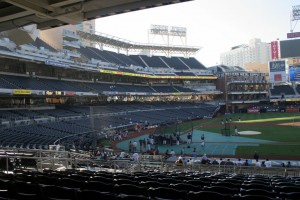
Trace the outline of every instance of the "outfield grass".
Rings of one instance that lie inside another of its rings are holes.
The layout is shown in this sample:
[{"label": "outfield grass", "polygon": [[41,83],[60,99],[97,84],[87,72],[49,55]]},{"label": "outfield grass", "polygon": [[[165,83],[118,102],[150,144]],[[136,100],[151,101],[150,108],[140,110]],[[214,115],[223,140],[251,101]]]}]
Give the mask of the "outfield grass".
[{"label": "outfield grass", "polygon": [[[200,130],[208,131],[209,132],[220,133],[222,128],[221,121],[225,121],[226,117],[229,122],[231,117],[231,132],[233,133],[235,124],[238,128],[238,131],[256,131],[263,133],[259,135],[244,135],[240,137],[243,137],[261,139],[275,141],[278,143],[270,144],[261,144],[257,147],[249,146],[238,147],[236,154],[239,155],[253,155],[253,151],[258,151],[261,155],[268,156],[295,156],[300,158],[300,127],[294,126],[293,127],[293,123],[300,122],[300,114],[288,113],[263,113],[259,114],[234,114],[208,120],[203,120],[198,123],[209,125],[210,124],[214,126],[204,128],[205,126],[199,129]],[[272,121],[277,124],[282,123],[289,123],[292,125],[271,125]],[[270,125],[259,125],[263,123],[270,123]],[[240,117],[241,121],[238,121]]]}]

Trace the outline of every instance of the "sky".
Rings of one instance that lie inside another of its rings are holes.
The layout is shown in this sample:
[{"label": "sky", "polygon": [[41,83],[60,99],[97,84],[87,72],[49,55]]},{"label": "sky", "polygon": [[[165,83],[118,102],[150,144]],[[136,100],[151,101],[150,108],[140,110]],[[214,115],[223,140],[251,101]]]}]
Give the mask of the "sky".
[{"label": "sky", "polygon": [[[229,51],[231,47],[242,44],[248,44],[250,39],[255,38],[259,38],[264,42],[270,42],[277,39],[286,40],[286,35],[291,29],[290,17],[293,5],[300,5],[300,0],[195,0],[187,2],[164,6],[121,14],[97,19],[96,22],[96,31],[115,36],[138,43],[148,43],[149,40],[155,43],[164,43],[165,41],[160,37],[148,37],[148,31],[152,24],[161,25],[183,27],[187,27],[187,45],[202,47],[200,51],[194,56],[207,67],[219,64],[221,53]],[[173,45],[183,45],[182,41],[178,38],[173,38]],[[294,20],[293,24],[294,28],[294,32],[300,31],[300,22],[297,24]]]}]

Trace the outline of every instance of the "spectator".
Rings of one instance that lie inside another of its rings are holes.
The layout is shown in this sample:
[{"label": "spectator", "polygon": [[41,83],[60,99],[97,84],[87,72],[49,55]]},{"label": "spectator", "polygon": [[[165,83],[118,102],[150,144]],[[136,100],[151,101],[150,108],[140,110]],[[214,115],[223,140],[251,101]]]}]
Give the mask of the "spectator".
[{"label": "spectator", "polygon": [[135,140],[132,144],[133,148],[133,152],[136,152],[137,150],[137,142]]},{"label": "spectator", "polygon": [[218,159],[217,161],[219,165],[224,164],[223,162],[223,158]]},{"label": "spectator", "polygon": [[165,145],[167,142],[166,137],[163,137],[163,144]]},{"label": "spectator", "polygon": [[198,155],[196,151],[196,148],[194,148],[193,152],[191,153],[191,157],[192,156],[194,160],[196,160]]},{"label": "spectator", "polygon": [[131,140],[128,145],[129,145],[129,152],[131,153],[133,149],[133,145]]},{"label": "spectator", "polygon": [[179,157],[178,158],[175,162],[176,166],[184,166],[184,163],[182,157],[181,156]]},{"label": "spectator", "polygon": [[205,146],[205,141],[202,141],[201,144],[202,149],[204,150]]},{"label": "spectator", "polygon": [[190,145],[191,143],[191,137],[192,137],[191,133],[188,133],[187,138],[187,145]]},{"label": "spectator", "polygon": [[170,152],[171,156],[175,156],[175,152],[172,148]]},{"label": "spectator", "polygon": [[287,168],[292,167],[291,164],[291,162],[289,160],[286,165]]},{"label": "spectator", "polygon": [[226,163],[224,164],[227,165],[234,165],[234,163],[228,158]]},{"label": "spectator", "polygon": [[249,166],[249,163],[247,159],[245,161],[245,166]]},{"label": "spectator", "polygon": [[180,155],[183,156],[184,156],[185,150],[185,148],[183,147],[180,152]]},{"label": "spectator", "polygon": [[272,166],[272,164],[270,160],[268,159],[266,159],[265,164],[267,168],[273,167]]},{"label": "spectator", "polygon": [[240,157],[237,162],[236,160],[236,165],[238,166],[242,166],[244,163],[241,159]]},{"label": "spectator", "polygon": [[155,149],[151,148],[149,151],[149,153],[150,155],[154,155],[155,151]]},{"label": "spectator", "polygon": [[208,156],[207,158],[206,154],[204,154],[201,159],[201,164],[206,164],[208,161]]},{"label": "spectator", "polygon": [[261,167],[262,163],[258,160],[256,160],[255,167]]},{"label": "spectator", "polygon": [[139,159],[139,155],[136,151],[135,153],[133,153],[132,157],[134,161],[138,161]]}]

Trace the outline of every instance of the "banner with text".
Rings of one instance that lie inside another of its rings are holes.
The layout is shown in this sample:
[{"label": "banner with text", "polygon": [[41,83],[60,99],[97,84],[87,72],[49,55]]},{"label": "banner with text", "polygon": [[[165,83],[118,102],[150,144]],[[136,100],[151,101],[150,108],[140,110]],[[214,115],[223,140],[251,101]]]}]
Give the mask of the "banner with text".
[{"label": "banner with text", "polygon": [[272,41],[271,44],[271,56],[272,60],[278,59],[279,57],[279,53],[278,48],[279,50],[278,45],[278,41]]},{"label": "banner with text", "polygon": [[300,80],[300,65],[292,65],[294,66],[289,66],[289,79],[292,83],[294,81],[299,82]]},{"label": "banner with text", "polygon": [[272,83],[285,82],[287,81],[286,76],[286,64],[285,60],[280,60],[276,61],[273,61],[269,62],[270,81]]}]

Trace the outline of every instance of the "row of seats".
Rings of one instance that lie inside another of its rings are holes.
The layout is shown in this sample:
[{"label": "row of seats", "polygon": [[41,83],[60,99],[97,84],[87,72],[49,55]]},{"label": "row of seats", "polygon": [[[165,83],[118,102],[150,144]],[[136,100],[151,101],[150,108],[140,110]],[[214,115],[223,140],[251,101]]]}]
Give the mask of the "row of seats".
[{"label": "row of seats", "polygon": [[[201,119],[207,116],[212,116],[216,111],[217,107],[212,105],[183,103],[174,103],[173,105],[169,104],[156,104],[118,105],[113,105],[94,107],[92,113],[92,117],[83,116],[90,112],[90,107],[84,106],[78,108],[68,107],[61,107],[61,109],[34,111],[37,112],[42,112],[44,116],[48,113],[49,115],[58,117],[63,116],[81,115],[82,119],[72,119],[61,121],[57,121],[31,124],[11,127],[2,129],[0,133],[0,146],[5,147],[9,147],[31,149],[48,149],[48,146],[59,140],[61,145],[65,145],[67,149],[75,147],[81,149],[89,149],[94,139],[95,139],[93,135],[94,130],[105,132],[107,128],[127,127],[131,128],[138,123],[146,126],[174,122],[178,120],[185,121],[195,119]],[[8,110],[3,112],[7,114]],[[1,116],[2,111],[0,111],[0,118]]]},{"label": "row of seats", "polygon": [[5,174],[0,174],[0,196],[4,198],[25,199],[57,199],[74,200],[87,199],[91,200],[96,199],[159,199],[163,200],[172,199],[190,200],[199,199],[267,199],[300,199],[300,177],[290,177],[258,175],[226,174],[218,174],[187,172],[168,172],[164,173],[160,172],[138,172],[131,174],[122,173],[96,172],[85,171],[81,172],[73,171],[57,172],[51,171],[47,171],[43,173],[37,172],[19,172],[13,175]]},{"label": "row of seats", "polygon": [[[100,50],[96,48],[92,47],[82,47],[78,50],[81,54],[90,59],[94,58],[102,61],[112,63],[123,66],[131,66],[131,65],[144,67],[161,68],[173,68],[177,70],[181,70],[200,69],[205,70],[206,68],[204,65],[194,58],[175,57],[155,56],[150,57],[145,55],[132,55],[128,56],[105,50]],[[195,75],[192,72],[191,74]]]},{"label": "row of seats", "polygon": [[59,80],[39,78],[33,78],[21,76],[5,75],[0,75],[0,88],[15,89],[27,89],[38,90],[63,91],[86,92],[94,92],[101,93],[105,91],[108,92],[141,92],[145,93],[170,92],[174,93],[181,92],[197,92],[194,90],[190,89],[179,86],[159,86],[137,85],[129,85],[109,83],[84,82],[70,81]]},{"label": "row of seats", "polygon": [[272,96],[285,95],[296,95],[295,91],[292,86],[288,85],[277,85],[279,86],[274,86],[271,90],[270,88],[270,93]]}]

